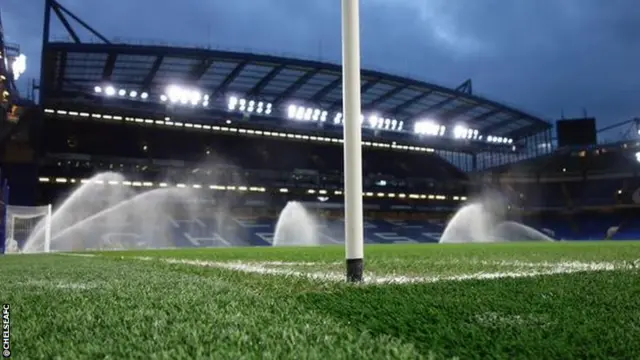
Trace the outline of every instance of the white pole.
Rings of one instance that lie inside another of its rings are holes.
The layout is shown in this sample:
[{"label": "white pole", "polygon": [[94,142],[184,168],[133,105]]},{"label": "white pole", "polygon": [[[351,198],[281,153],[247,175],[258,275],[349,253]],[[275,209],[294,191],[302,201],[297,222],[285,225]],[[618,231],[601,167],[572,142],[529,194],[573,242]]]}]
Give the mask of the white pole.
[{"label": "white pole", "polygon": [[364,237],[363,214],[362,175],[361,124],[361,90],[360,67],[359,0],[342,0],[342,56],[343,68],[342,73],[343,81],[344,149],[344,188],[345,210],[345,242],[347,273],[347,281],[354,282],[359,282],[363,280]]},{"label": "white pole", "polygon": [[44,252],[46,253],[50,252],[51,239],[52,213],[52,206],[50,203],[47,207],[47,213],[45,221],[45,235]]}]

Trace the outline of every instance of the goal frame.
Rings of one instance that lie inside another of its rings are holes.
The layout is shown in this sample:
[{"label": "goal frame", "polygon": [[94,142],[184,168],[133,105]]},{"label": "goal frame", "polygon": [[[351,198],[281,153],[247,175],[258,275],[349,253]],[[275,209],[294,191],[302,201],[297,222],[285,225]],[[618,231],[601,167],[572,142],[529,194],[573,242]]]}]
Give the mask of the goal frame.
[{"label": "goal frame", "polygon": [[[9,233],[11,228],[13,233],[15,232],[15,220],[20,218],[20,215],[12,214],[10,210],[11,205],[4,204],[3,212],[4,212],[5,227],[3,237],[3,253],[7,252],[8,241],[13,237]],[[47,209],[46,213],[42,215],[44,218],[44,223],[41,225],[44,226],[44,241],[43,252],[47,253],[50,252],[51,242],[52,208],[52,204],[46,204]],[[38,229],[41,223],[39,220],[33,230]],[[34,206],[38,208],[42,206]]]}]

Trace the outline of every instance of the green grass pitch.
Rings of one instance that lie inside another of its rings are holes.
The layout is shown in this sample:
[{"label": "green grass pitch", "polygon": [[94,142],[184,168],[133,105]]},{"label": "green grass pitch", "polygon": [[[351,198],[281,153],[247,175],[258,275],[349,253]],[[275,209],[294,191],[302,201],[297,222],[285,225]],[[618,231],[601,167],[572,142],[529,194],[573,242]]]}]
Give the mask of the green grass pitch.
[{"label": "green grass pitch", "polygon": [[93,256],[45,255],[12,255],[0,257],[1,301],[11,304],[11,346],[14,359],[418,359],[640,359],[640,242],[600,242],[596,243],[528,243],[448,245],[379,245],[366,247],[366,270],[370,283],[352,286],[341,281],[344,264],[342,247],[192,249],[103,252]]}]

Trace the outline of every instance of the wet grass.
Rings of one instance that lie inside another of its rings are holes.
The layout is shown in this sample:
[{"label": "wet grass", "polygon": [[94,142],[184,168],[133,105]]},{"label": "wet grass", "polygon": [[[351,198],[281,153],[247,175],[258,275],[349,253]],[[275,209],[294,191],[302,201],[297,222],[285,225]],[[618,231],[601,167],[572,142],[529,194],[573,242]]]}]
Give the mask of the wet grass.
[{"label": "wet grass", "polygon": [[525,269],[515,261],[532,263],[591,262],[613,262],[629,265],[620,270],[585,272],[512,279],[453,281],[417,284],[352,286],[339,282],[324,282],[297,277],[267,276],[209,267],[136,260],[135,256],[213,261],[272,262],[310,262],[322,264],[285,265],[301,271],[342,270],[343,247],[198,249],[103,253],[96,257],[52,255],[7,256],[0,258],[3,303],[11,303],[12,349],[14,359],[409,359],[429,358],[494,359],[590,358],[629,359],[640,356],[640,272],[631,266],[640,256],[640,243],[593,243],[458,245],[400,245],[367,247],[367,270],[382,274],[413,274],[425,276]]}]

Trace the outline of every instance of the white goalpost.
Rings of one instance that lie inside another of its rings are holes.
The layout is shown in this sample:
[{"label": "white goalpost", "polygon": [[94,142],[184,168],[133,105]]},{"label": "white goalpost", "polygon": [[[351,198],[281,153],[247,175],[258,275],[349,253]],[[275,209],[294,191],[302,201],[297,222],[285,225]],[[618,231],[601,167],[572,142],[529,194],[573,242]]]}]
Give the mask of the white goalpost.
[{"label": "white goalpost", "polygon": [[31,249],[35,252],[50,252],[52,207],[50,204],[42,206],[24,206],[8,205],[6,208],[6,226],[5,253],[20,253],[29,239],[34,236],[41,240],[41,246],[39,243],[37,249]]}]

